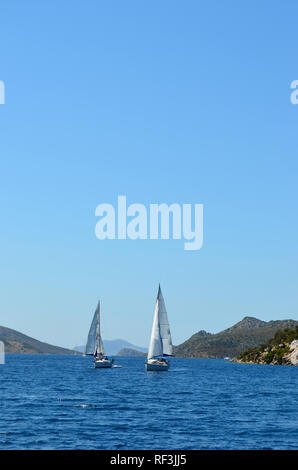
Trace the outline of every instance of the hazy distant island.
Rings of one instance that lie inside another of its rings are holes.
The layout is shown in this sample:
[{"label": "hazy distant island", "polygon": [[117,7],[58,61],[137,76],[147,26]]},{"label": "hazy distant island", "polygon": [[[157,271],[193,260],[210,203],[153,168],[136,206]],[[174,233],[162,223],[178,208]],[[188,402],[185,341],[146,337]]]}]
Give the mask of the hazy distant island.
[{"label": "hazy distant island", "polygon": [[117,354],[117,356],[126,356],[137,357],[146,356],[146,353],[144,352],[139,351],[134,349],[128,348],[122,348]]},{"label": "hazy distant island", "polygon": [[250,348],[239,355],[236,362],[238,362],[266,364],[279,365],[298,365],[298,326],[291,329],[279,330],[275,333],[274,337],[267,342],[259,347],[254,348]]},{"label": "hazy distant island", "polygon": [[41,342],[37,340],[12,329],[0,326],[0,341],[4,342],[5,349],[5,353],[26,354],[69,354],[67,355],[81,354],[78,352],[73,350],[51,345],[47,343]]},{"label": "hazy distant island", "polygon": [[[122,350],[133,350],[137,352],[143,353],[147,353],[147,349],[143,347],[137,346],[125,340],[121,339],[117,339],[113,340],[103,340],[103,341],[105,352],[108,356],[119,355]],[[85,350],[85,345],[80,345],[82,346],[77,346],[73,348],[78,351],[83,353]],[[123,355],[128,355],[126,354],[120,354]]]}]

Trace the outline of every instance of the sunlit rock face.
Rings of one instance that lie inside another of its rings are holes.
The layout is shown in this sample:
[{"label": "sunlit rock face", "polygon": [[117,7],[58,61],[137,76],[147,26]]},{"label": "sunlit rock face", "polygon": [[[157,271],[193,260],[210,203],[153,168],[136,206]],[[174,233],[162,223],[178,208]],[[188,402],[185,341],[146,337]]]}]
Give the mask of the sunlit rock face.
[{"label": "sunlit rock face", "polygon": [[298,340],[295,340],[291,342],[290,347],[290,360],[293,365],[298,365]]}]

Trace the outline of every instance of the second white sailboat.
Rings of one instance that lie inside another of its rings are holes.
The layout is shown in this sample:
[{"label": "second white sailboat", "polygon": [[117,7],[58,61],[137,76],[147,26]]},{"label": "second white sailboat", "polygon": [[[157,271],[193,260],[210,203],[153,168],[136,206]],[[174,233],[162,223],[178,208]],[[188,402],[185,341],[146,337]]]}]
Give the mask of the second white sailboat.
[{"label": "second white sailboat", "polygon": [[147,371],[167,371],[170,365],[168,357],[172,355],[172,343],[170,330],[167,313],[163,296],[159,285],[154,314],[152,330],[146,365]]}]

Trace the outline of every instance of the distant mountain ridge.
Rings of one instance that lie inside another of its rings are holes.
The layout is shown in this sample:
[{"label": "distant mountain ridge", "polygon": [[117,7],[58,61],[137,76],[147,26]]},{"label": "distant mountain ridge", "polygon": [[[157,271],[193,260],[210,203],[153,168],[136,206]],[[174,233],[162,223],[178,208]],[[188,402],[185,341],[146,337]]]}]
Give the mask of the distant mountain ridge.
[{"label": "distant mountain ridge", "polygon": [[[104,347],[106,355],[118,355],[119,351],[123,349],[130,349],[145,353],[147,352],[147,349],[142,347],[137,346],[125,340],[121,339],[116,339],[114,340],[103,340]],[[77,346],[74,348],[75,350],[83,353],[85,350],[85,345],[80,345],[82,346]]]},{"label": "distant mountain ridge", "polygon": [[183,343],[174,347],[174,355],[182,357],[222,358],[226,356],[233,357],[239,356],[242,352],[249,348],[253,348],[258,347],[272,338],[277,330],[283,330],[287,328],[294,328],[298,323],[296,320],[279,320],[266,322],[253,317],[247,316],[231,327],[216,334],[212,334],[201,331],[196,333]]},{"label": "distant mountain ridge", "polygon": [[[218,333],[214,334],[209,333],[203,330],[198,331],[186,341],[179,345],[174,347],[174,355],[184,357],[222,358],[227,356],[232,357],[236,357],[249,348],[256,348],[270,340],[278,330],[284,330],[288,328],[294,328],[298,325],[298,321],[290,319],[286,320],[279,320],[266,322],[253,317],[244,317],[242,320],[231,327]],[[15,330],[0,326],[0,340],[5,344],[5,352],[9,353],[32,354],[77,354],[84,351],[84,346],[76,348],[73,350],[60,347],[39,341]],[[117,339],[104,341],[105,350],[107,355],[116,355],[121,353],[123,355],[143,355],[147,352],[146,348],[136,346],[124,340]]]},{"label": "distant mountain ridge", "polygon": [[52,345],[47,343],[41,342],[35,339],[17,331],[6,327],[0,326],[0,341],[4,342],[5,349],[5,353],[35,354],[79,354],[76,351]]}]

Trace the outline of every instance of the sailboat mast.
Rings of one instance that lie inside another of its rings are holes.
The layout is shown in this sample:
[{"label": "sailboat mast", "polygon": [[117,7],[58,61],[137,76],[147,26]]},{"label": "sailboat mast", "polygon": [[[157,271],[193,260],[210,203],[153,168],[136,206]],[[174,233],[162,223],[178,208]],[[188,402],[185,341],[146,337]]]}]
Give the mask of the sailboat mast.
[{"label": "sailboat mast", "polygon": [[99,345],[100,327],[100,303],[98,300],[97,311],[97,322],[96,331],[95,352],[96,356],[100,351],[99,349]]},{"label": "sailboat mast", "polygon": [[97,323],[98,333],[98,337],[99,339],[100,331],[100,301],[98,301],[97,317]]}]

